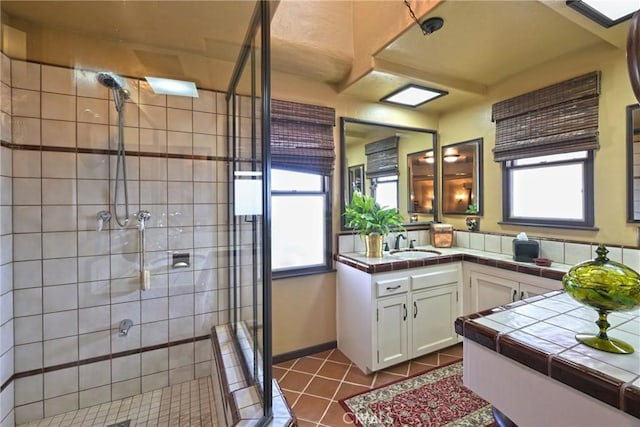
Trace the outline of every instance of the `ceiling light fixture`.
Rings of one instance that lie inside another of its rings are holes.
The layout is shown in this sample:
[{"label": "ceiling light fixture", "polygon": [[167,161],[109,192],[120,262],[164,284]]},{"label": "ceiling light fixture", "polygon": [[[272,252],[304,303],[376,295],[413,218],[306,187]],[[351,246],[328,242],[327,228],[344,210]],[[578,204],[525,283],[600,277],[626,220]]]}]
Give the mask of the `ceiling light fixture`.
[{"label": "ceiling light fixture", "polygon": [[443,157],[443,159],[444,161],[450,163],[457,161],[460,156],[459,154],[448,154]]},{"label": "ceiling light fixture", "polygon": [[435,160],[434,157],[433,151],[431,151],[427,153],[426,154],[424,157],[424,161],[429,164],[433,164]]},{"label": "ceiling light fixture", "polygon": [[441,17],[432,17],[427,19],[421,23],[418,20],[408,0],[404,0],[405,5],[408,7],[409,11],[411,17],[420,28],[423,34],[423,35],[427,36],[433,33],[443,27],[444,21]]},{"label": "ceiling light fixture", "polygon": [[566,4],[585,16],[606,28],[608,28],[620,23],[630,18],[640,7],[637,0],[567,0]]},{"label": "ceiling light fixture", "polygon": [[386,102],[408,106],[415,108],[425,103],[448,94],[448,92],[444,91],[412,84],[409,84],[379,100],[382,102]]},{"label": "ceiling light fixture", "polygon": [[152,89],[156,94],[160,94],[182,96],[193,97],[198,98],[198,92],[195,83],[187,81],[152,77],[145,77]]},{"label": "ceiling light fixture", "polygon": [[458,160],[460,156],[456,149],[448,149],[444,152],[443,159],[444,161],[450,163],[454,162]]}]

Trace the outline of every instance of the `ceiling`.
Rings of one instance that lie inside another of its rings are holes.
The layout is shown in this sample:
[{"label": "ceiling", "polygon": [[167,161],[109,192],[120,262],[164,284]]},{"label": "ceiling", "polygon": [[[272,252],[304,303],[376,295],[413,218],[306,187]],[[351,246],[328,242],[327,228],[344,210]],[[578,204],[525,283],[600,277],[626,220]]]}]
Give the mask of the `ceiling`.
[{"label": "ceiling", "polygon": [[[272,23],[272,66],[275,71],[329,84],[341,93],[374,102],[407,83],[421,84],[448,91],[449,95],[418,107],[423,112],[441,113],[484,96],[492,86],[522,72],[555,59],[592,48],[625,49],[629,21],[606,29],[590,21],[558,0],[482,1],[444,0],[419,19],[436,16],[444,18],[444,28],[426,37],[416,25],[406,26],[376,50],[372,57],[363,59],[372,66],[354,80],[349,75],[354,63],[354,53],[359,51],[353,27],[369,17],[362,15],[363,6],[376,7],[381,3],[359,0],[357,9],[345,1],[307,1],[283,0],[278,2]],[[3,23],[18,31],[14,33],[3,31],[4,38],[21,41],[20,34],[25,33],[24,59],[60,65],[110,69],[128,76],[154,75],[195,81],[201,87],[225,90],[241,46],[256,1],[2,1]],[[396,16],[408,17],[408,10],[401,0],[397,0]]]}]

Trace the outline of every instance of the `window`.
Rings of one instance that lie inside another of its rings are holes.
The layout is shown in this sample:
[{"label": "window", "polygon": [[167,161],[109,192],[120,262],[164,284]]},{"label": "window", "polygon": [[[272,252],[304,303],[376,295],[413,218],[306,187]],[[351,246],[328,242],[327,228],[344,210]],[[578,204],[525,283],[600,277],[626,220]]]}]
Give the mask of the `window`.
[{"label": "window", "polygon": [[380,206],[398,209],[398,175],[391,175],[389,176],[383,176],[375,178],[372,178],[372,195],[374,199]]},{"label": "window", "polygon": [[576,228],[593,227],[594,223],[593,190],[593,151],[579,151],[567,153],[525,158],[503,162],[503,205],[504,221],[508,223]]},{"label": "window", "polygon": [[271,169],[272,189],[272,268],[274,277],[285,277],[331,270],[331,178],[317,173],[296,172],[279,169]]}]

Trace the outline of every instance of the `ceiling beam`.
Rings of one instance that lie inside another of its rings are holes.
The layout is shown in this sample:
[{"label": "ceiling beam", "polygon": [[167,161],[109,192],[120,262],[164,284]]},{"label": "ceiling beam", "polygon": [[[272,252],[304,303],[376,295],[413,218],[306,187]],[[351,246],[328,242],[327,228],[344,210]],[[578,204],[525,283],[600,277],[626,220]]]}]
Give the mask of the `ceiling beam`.
[{"label": "ceiling beam", "polygon": [[378,58],[373,58],[373,64],[374,70],[408,78],[412,81],[418,81],[428,85],[438,86],[435,88],[441,88],[461,91],[478,95],[485,95],[488,89],[486,85],[481,84],[466,80],[439,74],[413,68]]}]

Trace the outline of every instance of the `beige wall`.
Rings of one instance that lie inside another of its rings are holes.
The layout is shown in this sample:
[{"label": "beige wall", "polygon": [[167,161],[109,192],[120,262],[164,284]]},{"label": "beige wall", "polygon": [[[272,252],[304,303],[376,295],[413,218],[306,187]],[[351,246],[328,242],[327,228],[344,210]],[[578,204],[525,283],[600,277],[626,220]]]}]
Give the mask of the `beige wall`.
[{"label": "beige wall", "polygon": [[[603,46],[549,63],[521,74],[492,88],[483,102],[436,117],[422,114],[414,111],[382,105],[368,105],[349,97],[337,95],[331,87],[276,75],[273,79],[273,97],[336,107],[336,117],[344,116],[392,124],[437,129],[440,144],[447,145],[480,137],[484,138],[483,154],[484,158],[484,210],[480,230],[491,232],[516,233],[524,229],[529,235],[593,242],[628,245],[636,245],[636,225],[626,223],[626,106],[635,103],[627,73],[625,53],[621,50]],[[599,231],[568,230],[533,227],[522,227],[499,225],[502,218],[502,189],[500,165],[493,161],[495,127],[491,119],[491,105],[498,101],[549,85],[594,70],[602,71],[599,125],[601,149],[595,154],[595,221]],[[276,281],[273,286],[274,308],[273,332],[274,336],[274,355],[335,340],[335,292],[334,273],[330,274]],[[339,232],[339,179],[334,179],[334,232]],[[441,219],[457,228],[465,229],[464,216],[445,216]],[[283,307],[305,307],[282,314]],[[335,135],[336,145],[340,140],[339,130],[336,126]],[[320,328],[320,319],[331,319]],[[335,163],[337,172],[340,159]]]},{"label": "beige wall", "polygon": [[[273,281],[273,354],[277,355],[336,340],[335,317],[335,272],[317,275],[300,277]],[[297,102],[305,102],[336,108],[336,126],[334,130],[334,139],[336,143],[336,164],[333,186],[333,227],[334,233],[340,231],[340,186],[339,171],[340,160],[339,146],[340,140],[339,117],[348,117],[375,122],[421,128],[436,129],[438,119],[412,110],[379,104],[367,104],[354,98],[338,95],[329,84],[312,83],[307,80],[275,73],[272,77],[272,94],[274,98]]]},{"label": "beige wall", "polygon": [[[547,237],[614,244],[636,245],[636,226],[626,222],[626,106],[635,103],[627,72],[625,53],[621,50],[610,48],[602,48],[588,51],[550,63],[524,73],[491,89],[485,101],[477,105],[443,115],[438,122],[440,141],[445,145],[480,137],[484,138],[484,210],[481,225],[481,231],[515,233],[524,230],[531,235]],[[502,185],[500,164],[494,162],[492,150],[495,144],[495,127],[491,120],[491,105],[498,101],[549,85],[594,70],[602,71],[599,120],[599,133],[600,149],[595,155],[595,225],[599,231],[568,230],[534,227],[523,227],[500,225],[502,217]],[[442,221],[451,223],[457,228],[465,228],[463,216],[445,216]]]}]

